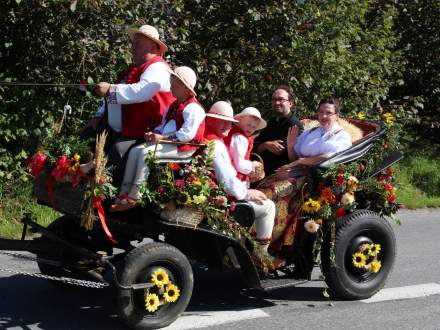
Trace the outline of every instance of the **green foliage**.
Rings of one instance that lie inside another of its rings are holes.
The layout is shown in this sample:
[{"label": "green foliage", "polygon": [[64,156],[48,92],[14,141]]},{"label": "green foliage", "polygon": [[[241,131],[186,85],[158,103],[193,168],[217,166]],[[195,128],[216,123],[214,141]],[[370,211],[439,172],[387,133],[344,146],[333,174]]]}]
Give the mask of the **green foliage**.
[{"label": "green foliage", "polygon": [[[268,115],[270,92],[279,83],[291,83],[297,95],[297,102],[304,110],[301,116],[313,112],[319,98],[328,93],[343,98],[345,110],[352,115],[360,111],[375,112],[377,104],[385,99],[399,72],[400,52],[395,50],[397,40],[393,30],[393,19],[397,13],[394,5],[372,0],[293,1],[205,0],[165,0],[161,1],[105,0],[52,1],[48,0],[5,0],[0,5],[3,40],[0,44],[0,80],[48,83],[77,83],[81,78],[96,81],[114,81],[118,72],[130,62],[129,42],[125,30],[129,25],[147,23],[157,26],[169,46],[168,59],[175,65],[185,64],[196,69],[199,79],[197,87],[201,101],[208,107],[219,99],[230,100],[236,110],[253,104]],[[100,101],[90,91],[82,98],[76,89],[55,87],[24,88],[0,86],[0,176],[20,175],[20,162],[26,156],[22,151],[35,148],[45,129],[61,116],[64,105],[69,103],[74,111],[67,119],[65,133],[75,132],[95,110]]]}]

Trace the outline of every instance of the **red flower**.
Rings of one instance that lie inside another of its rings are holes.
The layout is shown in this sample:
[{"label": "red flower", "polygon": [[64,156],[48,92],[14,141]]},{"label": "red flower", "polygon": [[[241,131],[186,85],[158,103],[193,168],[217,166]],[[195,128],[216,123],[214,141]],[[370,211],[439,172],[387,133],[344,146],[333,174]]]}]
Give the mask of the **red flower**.
[{"label": "red flower", "polygon": [[366,167],[365,166],[364,164],[360,164],[359,168],[360,170],[360,172],[364,172]]},{"label": "red flower", "polygon": [[36,177],[39,176],[39,175],[44,168],[44,166],[47,160],[47,156],[42,152],[37,152],[37,153],[33,158],[33,160],[30,165],[31,165],[31,174]]},{"label": "red flower", "polygon": [[393,186],[391,184],[387,183],[384,185],[384,189],[387,191],[392,191],[393,190]]},{"label": "red flower", "polygon": [[55,180],[60,181],[67,175],[70,162],[66,155],[62,155],[58,160],[55,167],[52,171],[51,174],[55,179]]},{"label": "red flower", "polygon": [[30,167],[29,166],[32,162],[33,158],[32,155],[30,155],[25,159],[24,163],[26,167]]},{"label": "red flower", "polygon": [[393,194],[389,194],[387,197],[387,201],[390,202],[394,202],[396,198],[397,197]]},{"label": "red flower", "polygon": [[386,174],[389,176],[392,176],[393,174],[393,170],[391,167],[386,170]]},{"label": "red flower", "polygon": [[159,194],[162,195],[166,194],[167,190],[168,189],[164,186],[160,186],[158,189]]},{"label": "red flower", "polygon": [[343,182],[343,176],[342,174],[338,174],[337,179],[337,184],[338,186],[342,186]]},{"label": "red flower", "polygon": [[185,184],[184,180],[178,179],[179,180],[175,180],[174,183],[175,187],[180,190],[184,189],[185,185]]},{"label": "red flower", "polygon": [[345,210],[345,208],[343,207],[341,207],[337,209],[336,213],[336,217],[339,218],[344,217],[346,213]]},{"label": "red flower", "polygon": [[179,170],[180,169],[180,165],[177,163],[169,163],[168,166],[170,170],[175,171]]},{"label": "red flower", "polygon": [[210,187],[210,188],[214,189],[218,189],[218,185],[211,179],[210,180],[209,178],[208,183]]}]

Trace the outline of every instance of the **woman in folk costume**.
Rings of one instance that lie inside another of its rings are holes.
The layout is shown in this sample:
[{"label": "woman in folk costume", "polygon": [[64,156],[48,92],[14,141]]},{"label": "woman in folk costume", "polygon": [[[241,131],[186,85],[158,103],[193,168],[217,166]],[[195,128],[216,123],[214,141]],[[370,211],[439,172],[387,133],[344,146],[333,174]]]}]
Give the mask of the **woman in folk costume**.
[{"label": "woman in folk costume", "polygon": [[155,154],[157,158],[173,159],[188,158],[195,152],[196,147],[188,145],[181,145],[165,143],[159,143],[164,140],[168,141],[191,142],[201,143],[203,139],[205,124],[205,111],[196,98],[196,93],[194,89],[196,82],[196,75],[193,70],[188,67],[183,66],[175,69],[171,74],[171,90],[176,99],[165,112],[161,124],[151,132],[147,132],[143,135],[147,143],[135,147],[130,151],[122,184],[119,197],[111,208],[112,211],[124,211],[134,207],[140,197],[139,192],[140,185],[147,180],[149,173],[149,169],[145,162],[145,158],[148,152],[156,150]]},{"label": "woman in folk costume", "polygon": [[338,123],[340,111],[339,101],[332,97],[325,97],[320,102],[318,108],[318,116],[319,126],[306,130],[298,136],[298,127],[292,127],[288,134],[288,152],[291,163],[281,167],[271,176],[262,181],[258,187],[272,200],[276,203],[277,209],[273,234],[270,250],[274,253],[278,253],[278,257],[293,256],[289,251],[294,247],[295,237],[304,224],[300,217],[302,202],[301,191],[305,185],[308,167],[315,165],[350,147],[352,143],[350,134],[342,128]]},{"label": "woman in folk costume", "polygon": [[261,162],[250,161],[250,154],[253,148],[254,134],[257,130],[260,130],[266,127],[266,121],[262,119],[259,110],[253,107],[247,107],[238,114],[234,116],[234,119],[238,120],[238,123],[233,126],[228,136],[224,139],[225,143],[229,148],[232,162],[237,172],[237,177],[241,180],[247,182],[249,185],[249,175],[255,171],[256,167],[261,166]]}]

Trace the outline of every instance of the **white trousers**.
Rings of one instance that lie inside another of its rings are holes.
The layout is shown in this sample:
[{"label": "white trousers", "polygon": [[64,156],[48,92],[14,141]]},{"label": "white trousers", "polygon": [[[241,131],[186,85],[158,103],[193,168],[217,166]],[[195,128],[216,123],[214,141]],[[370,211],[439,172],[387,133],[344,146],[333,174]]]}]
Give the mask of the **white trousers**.
[{"label": "white trousers", "polygon": [[[129,153],[120,192],[120,194],[127,194],[129,198],[136,199],[140,199],[139,191],[139,186],[147,180],[149,175],[149,169],[145,161],[145,159],[149,152],[154,152],[157,144],[151,143],[144,143],[146,144],[139,145],[131,149]],[[159,159],[182,159],[190,157],[195,152],[192,150],[182,152],[178,152],[177,145],[171,144],[158,144],[155,155]]]},{"label": "white trousers", "polygon": [[247,201],[252,207],[255,213],[255,218],[254,225],[256,232],[256,239],[262,241],[271,239],[273,230],[275,217],[276,213],[276,208],[275,204],[272,200],[267,199],[261,204],[251,201]]}]

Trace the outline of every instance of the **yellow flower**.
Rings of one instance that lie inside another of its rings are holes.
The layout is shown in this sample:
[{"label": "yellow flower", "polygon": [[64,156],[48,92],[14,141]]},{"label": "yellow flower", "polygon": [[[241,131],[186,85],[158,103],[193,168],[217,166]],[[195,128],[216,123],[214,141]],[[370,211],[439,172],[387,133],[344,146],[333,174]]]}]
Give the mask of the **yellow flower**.
[{"label": "yellow flower", "polygon": [[202,184],[202,182],[198,180],[195,180],[191,183],[196,186],[201,186]]},{"label": "yellow flower", "polygon": [[370,263],[371,267],[371,272],[376,273],[380,271],[381,267],[381,262],[382,261],[374,260]]},{"label": "yellow flower", "polygon": [[310,197],[309,200],[305,202],[304,203],[302,207],[303,210],[308,213],[314,213],[318,211],[320,209],[321,205],[319,202],[319,201],[312,200]]},{"label": "yellow flower", "polygon": [[311,233],[315,233],[319,230],[320,226],[320,225],[313,220],[308,220],[308,221],[304,223],[304,227],[307,232]]},{"label": "yellow flower", "polygon": [[358,114],[358,119],[361,119],[362,120],[366,118],[366,113],[364,111],[360,111]]},{"label": "yellow flower", "polygon": [[194,204],[202,204],[207,200],[206,196],[202,195],[193,195],[192,199],[193,199]]},{"label": "yellow flower", "polygon": [[374,257],[378,255],[381,249],[381,248],[380,244],[371,244],[369,247],[368,251],[368,255]]},{"label": "yellow flower", "polygon": [[172,284],[168,284],[166,288],[166,290],[163,295],[165,301],[170,302],[174,302],[178,299],[180,295],[180,291],[176,285]]},{"label": "yellow flower", "polygon": [[359,182],[357,178],[354,176],[349,176],[347,180],[347,184],[350,188],[352,190],[356,190]]},{"label": "yellow flower", "polygon": [[148,312],[154,312],[158,309],[159,305],[159,298],[156,294],[152,293],[148,293],[145,298],[145,306]]},{"label": "yellow flower", "polygon": [[357,252],[353,254],[353,258],[352,261],[354,266],[358,268],[361,268],[365,266],[366,264],[366,260],[367,260],[366,256],[362,253],[361,252]]},{"label": "yellow flower", "polygon": [[350,193],[346,193],[342,196],[341,200],[342,204],[346,206],[353,204],[354,200],[354,195]]},{"label": "yellow flower", "polygon": [[75,153],[73,157],[73,161],[74,160],[77,162],[79,162],[81,158],[79,154]]},{"label": "yellow flower", "polygon": [[152,274],[151,278],[152,282],[156,284],[159,287],[161,287],[169,283],[169,278],[168,274],[165,270],[161,269],[159,269]]},{"label": "yellow flower", "polygon": [[394,122],[395,119],[393,115],[391,114],[393,113],[388,112],[384,114],[383,115],[384,119],[388,126],[392,126]]}]

